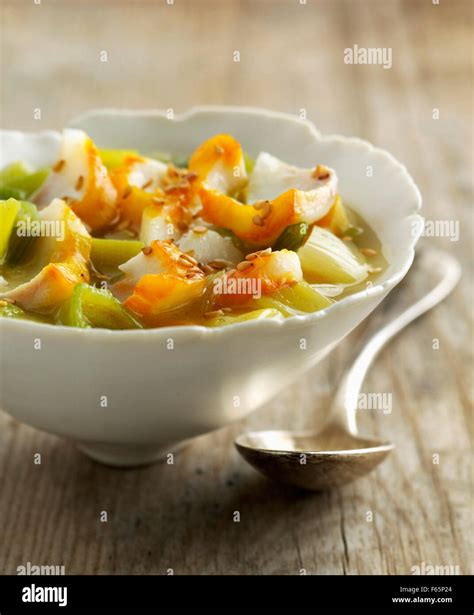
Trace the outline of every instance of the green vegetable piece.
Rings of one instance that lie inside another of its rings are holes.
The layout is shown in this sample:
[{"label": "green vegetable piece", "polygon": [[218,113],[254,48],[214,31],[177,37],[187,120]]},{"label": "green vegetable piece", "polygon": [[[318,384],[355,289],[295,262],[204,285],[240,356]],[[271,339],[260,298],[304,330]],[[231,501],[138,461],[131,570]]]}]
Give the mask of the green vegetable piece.
[{"label": "green vegetable piece", "polygon": [[126,157],[131,156],[135,156],[139,153],[135,150],[106,149],[99,149],[99,155],[104,165],[110,170],[114,169],[123,165]]},{"label": "green vegetable piece", "polygon": [[270,296],[263,296],[259,299],[257,299],[252,302],[252,306],[258,309],[265,309],[276,310],[280,313],[286,318],[287,317],[297,315],[301,313],[299,311],[288,306]]},{"label": "green vegetable piece", "polygon": [[314,226],[310,237],[306,243],[298,252],[305,280],[310,283],[351,284],[361,281],[367,277],[367,266],[364,258],[355,246],[341,240],[328,230],[318,226]]},{"label": "green vegetable piece", "polygon": [[311,227],[305,221],[300,223],[288,226],[280,235],[273,246],[274,251],[285,249],[295,251],[302,247],[308,238],[311,232]]},{"label": "green vegetable piece", "polygon": [[[37,322],[51,323],[51,319],[46,316],[41,315],[26,311],[19,306],[11,303],[5,302],[0,299],[0,317],[25,320],[29,320]],[[7,305],[3,305],[4,302]]]},{"label": "green vegetable piece", "polygon": [[120,273],[119,266],[139,253],[144,246],[142,242],[135,240],[107,239],[97,238],[93,238],[90,258],[95,270],[107,276],[111,277]]},{"label": "green vegetable piece", "polygon": [[216,327],[243,322],[246,322],[252,320],[260,320],[281,317],[280,312],[275,309],[257,309],[246,313],[240,314],[228,314],[217,316],[207,320],[205,324],[210,327]]},{"label": "green vegetable piece", "polygon": [[59,318],[62,323],[68,326],[83,328],[129,329],[142,328],[140,323],[133,317],[109,291],[96,288],[87,284],[80,284],[76,286],[70,299],[63,307],[60,312]]},{"label": "green vegetable piece", "polygon": [[32,223],[41,220],[36,207],[33,203],[23,201],[19,202],[20,207],[15,220],[13,232],[11,234],[6,259],[8,265],[14,266],[25,260],[38,237],[28,232],[28,226]]},{"label": "green vegetable piece", "polygon": [[[0,193],[5,195],[8,191],[12,191],[9,196],[21,200],[25,199],[40,187],[44,182],[49,173],[49,169],[43,169],[33,172],[22,162],[15,162],[4,168],[0,173]],[[1,198],[9,198],[5,196]]]},{"label": "green vegetable piece", "polygon": [[19,189],[25,192],[27,198],[40,187],[45,181],[49,174],[49,169],[42,169],[32,173],[30,173],[18,179],[14,183],[8,185]]},{"label": "green vegetable piece", "polygon": [[294,285],[285,287],[272,294],[272,297],[289,307],[298,311],[305,312],[314,312],[326,308],[334,302],[329,299],[313,288],[306,281],[301,281]]},{"label": "green vegetable piece", "polygon": [[15,181],[31,173],[30,169],[29,169],[25,163],[19,161],[12,163],[0,170],[0,184],[7,185],[14,185]]},{"label": "green vegetable piece", "polygon": [[251,174],[254,168],[255,164],[255,159],[248,154],[249,153],[243,152],[245,168],[248,176],[249,175]]},{"label": "green vegetable piece", "polygon": [[277,309],[286,317],[298,314],[315,312],[325,308],[332,304],[332,300],[326,297],[313,288],[307,283],[303,281],[292,286],[283,288],[273,293],[269,296],[263,296],[259,299],[254,300],[254,305],[259,308],[273,309]]},{"label": "green vegetable piece", "polygon": [[0,199],[6,200],[11,198],[18,200],[22,200],[26,198],[26,192],[18,189],[7,186],[0,186]]},{"label": "green vegetable piece", "polygon": [[10,199],[5,201],[0,201],[0,265],[3,265],[5,261],[8,248],[17,215],[20,209],[20,203],[14,199]]}]

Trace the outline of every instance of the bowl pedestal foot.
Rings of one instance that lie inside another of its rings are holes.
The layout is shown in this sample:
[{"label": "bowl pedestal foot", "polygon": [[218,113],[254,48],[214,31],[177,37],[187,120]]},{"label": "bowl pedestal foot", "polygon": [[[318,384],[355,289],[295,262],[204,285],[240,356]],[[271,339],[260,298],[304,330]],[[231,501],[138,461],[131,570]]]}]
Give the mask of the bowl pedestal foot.
[{"label": "bowl pedestal foot", "polygon": [[175,444],[169,445],[157,444],[139,444],[135,445],[106,443],[98,442],[81,442],[77,443],[78,449],[87,456],[95,461],[106,465],[118,467],[135,467],[152,464],[156,462],[165,461],[170,453],[175,454],[190,442],[188,440]]}]

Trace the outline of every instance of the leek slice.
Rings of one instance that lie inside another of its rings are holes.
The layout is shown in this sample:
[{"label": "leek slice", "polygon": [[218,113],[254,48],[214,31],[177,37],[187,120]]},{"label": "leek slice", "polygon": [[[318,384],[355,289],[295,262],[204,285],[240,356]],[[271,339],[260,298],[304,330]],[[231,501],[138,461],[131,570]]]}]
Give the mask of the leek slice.
[{"label": "leek slice", "polygon": [[9,184],[9,186],[20,190],[25,192],[26,197],[28,197],[34,192],[39,189],[49,175],[49,169],[41,169],[37,171],[32,173],[28,173],[23,176],[18,178],[15,182]]},{"label": "leek slice", "polygon": [[248,153],[244,151],[243,153],[244,159],[245,168],[247,175],[251,174],[254,168],[255,164],[255,159],[248,154]]},{"label": "leek slice", "polygon": [[315,226],[308,240],[302,248],[298,251],[305,279],[310,283],[351,284],[360,282],[368,276],[368,267],[362,256],[355,247],[351,249],[348,245],[326,229]]},{"label": "leek slice", "polygon": [[284,304],[286,306],[302,312],[314,312],[325,308],[332,304],[332,301],[313,288],[307,283],[302,281],[292,286],[285,287],[272,294],[272,297]]},{"label": "leek slice", "polygon": [[[0,192],[3,196],[9,193],[12,198],[24,199],[37,190],[44,182],[49,173],[49,169],[42,169],[32,172],[29,167],[22,162],[14,162],[0,171]],[[16,191],[16,197],[14,194]]]},{"label": "leek slice", "polygon": [[332,298],[341,295],[344,291],[347,285],[341,284],[316,284],[311,287],[321,294],[326,297]]},{"label": "leek slice", "polygon": [[0,317],[24,320],[29,320],[37,322],[41,322],[50,323],[51,321],[49,318],[38,314],[34,314],[23,309],[17,305],[12,304],[5,301],[0,300]]},{"label": "leek slice", "polygon": [[285,227],[286,228],[280,235],[273,246],[273,250],[277,251],[285,249],[290,250],[297,251],[302,247],[309,236],[311,231],[310,227],[306,222],[302,222]]},{"label": "leek slice", "polygon": [[271,308],[278,309],[285,317],[303,313],[309,313],[318,311],[331,305],[333,301],[319,292],[306,282],[302,281],[292,286],[285,287],[275,292],[268,296],[263,296],[253,302],[260,308]]},{"label": "leek slice", "polygon": [[252,320],[258,320],[276,318],[281,318],[281,313],[275,309],[257,309],[243,314],[229,314],[219,315],[206,320],[205,324],[210,327],[216,327],[243,322],[246,322]]},{"label": "leek slice", "polygon": [[16,188],[12,188],[7,186],[0,186],[0,199],[5,200],[12,198],[18,200],[22,200],[26,198],[26,192],[22,190]]},{"label": "leek slice", "polygon": [[29,235],[22,231],[22,227],[26,226],[28,222],[38,222],[40,218],[37,208],[33,203],[23,201],[19,203],[20,207],[15,220],[14,227],[10,237],[6,259],[7,264],[13,266],[25,260],[34,244],[38,238],[38,235]]},{"label": "leek slice", "polygon": [[252,306],[258,309],[267,309],[276,310],[282,315],[286,318],[292,316],[300,314],[297,310],[290,307],[279,301],[271,296],[263,296],[259,299],[257,299],[252,302]]},{"label": "leek slice", "polygon": [[96,288],[87,284],[80,284],[75,287],[70,300],[62,307],[59,317],[61,322],[66,325],[83,328],[131,329],[141,328],[140,324],[121,304],[109,291]]},{"label": "leek slice", "polygon": [[10,164],[3,168],[0,172],[0,183],[6,185],[14,185],[15,182],[31,172],[25,163],[18,161]]},{"label": "leek slice", "polygon": [[135,150],[106,149],[105,149],[99,149],[99,155],[102,162],[108,170],[111,170],[119,167],[124,164],[125,160],[128,156],[137,156],[138,152]]},{"label": "leek slice", "polygon": [[137,255],[144,246],[140,241],[132,240],[92,238],[92,242],[90,259],[95,270],[107,276],[111,277],[120,274],[119,266]]},{"label": "leek slice", "polygon": [[14,227],[17,215],[20,210],[20,203],[14,199],[10,199],[5,201],[0,201],[0,265],[3,265],[5,261],[10,240]]}]

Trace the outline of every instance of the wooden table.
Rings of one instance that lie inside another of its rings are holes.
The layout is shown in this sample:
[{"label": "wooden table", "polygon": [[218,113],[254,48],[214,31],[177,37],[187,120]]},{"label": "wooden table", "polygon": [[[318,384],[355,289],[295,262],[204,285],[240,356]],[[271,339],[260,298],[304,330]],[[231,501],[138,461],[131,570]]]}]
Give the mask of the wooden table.
[{"label": "wooden table", "polygon": [[[1,113],[4,127],[32,130],[61,127],[74,113],[101,106],[174,108],[177,113],[197,104],[242,104],[268,107],[298,114],[302,108],[324,133],[354,134],[387,148],[408,165],[424,196],[426,218],[460,221],[460,239],[425,238],[422,243],[439,246],[456,254],[464,265],[464,281],[448,301],[405,332],[383,353],[366,382],[366,392],[392,392],[393,413],[361,412],[360,423],[367,432],[393,439],[398,448],[375,473],[341,490],[319,495],[302,494],[265,481],[240,459],[231,443],[238,433],[249,428],[312,427],[314,407],[328,405],[342,368],[361,332],[354,333],[313,373],[308,374],[244,422],[199,438],[177,456],[175,465],[157,465],[137,470],[119,471],[91,463],[70,444],[0,415],[0,573],[14,573],[20,564],[64,564],[68,573],[194,574],[301,574],[409,573],[422,564],[459,566],[460,573],[471,573],[470,551],[472,490],[469,450],[472,368],[470,314],[472,307],[470,232],[472,198],[471,67],[472,14],[470,0],[442,0],[439,6],[426,0],[310,1],[192,1],[120,2],[44,1],[3,2]],[[342,61],[345,47],[392,47],[393,67],[347,65]],[[42,465],[34,465],[34,454],[42,454]],[[233,522],[233,511],[240,511],[241,523]],[[108,512],[108,523],[100,522],[101,511]],[[106,50],[108,63],[100,62],[100,52]],[[240,51],[240,63],[233,62],[233,51]],[[41,120],[34,119],[34,109],[41,109]]]}]

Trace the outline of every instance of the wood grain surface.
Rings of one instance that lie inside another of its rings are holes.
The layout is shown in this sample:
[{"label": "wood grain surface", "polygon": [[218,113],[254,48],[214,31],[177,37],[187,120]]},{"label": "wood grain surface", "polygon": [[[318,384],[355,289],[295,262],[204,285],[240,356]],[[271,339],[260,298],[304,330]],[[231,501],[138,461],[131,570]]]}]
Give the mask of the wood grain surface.
[{"label": "wood grain surface", "polygon": [[[405,163],[422,190],[426,218],[459,222],[459,241],[445,237],[423,238],[421,245],[435,245],[456,254],[464,266],[463,281],[450,299],[397,338],[378,360],[366,382],[365,391],[393,394],[393,412],[360,411],[362,431],[395,441],[397,450],[372,475],[333,493],[310,495],[272,484],[246,465],[233,448],[233,440],[243,429],[313,427],[315,407],[327,407],[344,365],[354,353],[360,336],[426,281],[414,273],[400,292],[336,349],[322,364],[245,421],[197,439],[170,464],[125,471],[100,466],[80,454],[71,443],[37,431],[0,413],[0,573],[13,573],[25,563],[64,565],[67,573],[202,574],[329,574],[411,573],[416,565],[458,566],[461,574],[472,574],[472,494],[470,444],[472,433],[472,237],[472,3],[468,0],[441,0],[439,6],[427,0],[314,0],[192,1],[120,2],[28,1],[2,2],[1,51],[1,127],[33,130],[62,127],[73,115],[92,107],[173,108],[177,113],[197,104],[236,104],[261,106],[298,114],[303,109],[323,132],[357,135],[386,148]],[[392,67],[344,65],[343,50],[354,45],[392,48]],[[42,465],[34,465],[34,453],[42,454]],[[100,63],[100,52],[106,50],[109,62]],[[100,522],[101,511],[108,512],[108,522]],[[240,62],[233,62],[233,51],[240,51]],[[240,522],[233,522],[233,511],[240,511]],[[41,120],[34,119],[34,109],[41,109]]]}]

